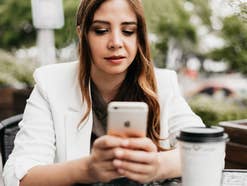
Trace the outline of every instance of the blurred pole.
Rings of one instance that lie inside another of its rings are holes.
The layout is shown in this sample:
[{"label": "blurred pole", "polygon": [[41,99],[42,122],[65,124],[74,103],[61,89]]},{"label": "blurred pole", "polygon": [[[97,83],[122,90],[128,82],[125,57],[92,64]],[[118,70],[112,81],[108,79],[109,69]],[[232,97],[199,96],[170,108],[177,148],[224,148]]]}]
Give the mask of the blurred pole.
[{"label": "blurred pole", "polygon": [[62,0],[31,0],[32,6],[32,10],[33,24],[34,26],[37,30],[37,47],[38,49],[37,60],[40,64],[41,65],[45,65],[49,64],[56,63],[56,52],[54,34],[54,29],[59,29],[63,27],[64,23],[64,16],[63,9]]},{"label": "blurred pole", "polygon": [[37,46],[38,50],[37,59],[40,65],[45,65],[49,64],[56,63],[56,49],[54,43],[55,42],[54,35],[54,31],[50,29],[39,29],[41,30],[37,30]]}]

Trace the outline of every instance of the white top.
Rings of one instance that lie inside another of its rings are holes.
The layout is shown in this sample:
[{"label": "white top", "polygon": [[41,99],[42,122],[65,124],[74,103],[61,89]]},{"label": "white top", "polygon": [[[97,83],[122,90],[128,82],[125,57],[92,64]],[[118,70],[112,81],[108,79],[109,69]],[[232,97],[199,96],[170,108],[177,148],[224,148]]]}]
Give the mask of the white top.
[{"label": "white top", "polygon": [[[90,140],[93,122],[92,115],[92,109],[88,118],[77,128],[80,121],[86,108],[86,104],[81,101],[81,93],[77,78],[78,68],[78,62],[69,62],[71,63],[55,64],[41,67],[35,71],[34,76],[36,84],[28,100],[24,113],[23,120],[19,123],[20,129],[15,140],[15,146],[13,151],[5,165],[3,175],[6,186],[18,186],[20,181],[31,167],[39,165],[51,164],[55,162],[63,162],[68,160],[77,159],[90,154]],[[202,126],[203,124],[200,118],[193,113],[181,94],[178,85],[176,73],[174,71],[163,69],[155,69],[158,86],[158,92],[161,111],[161,138],[167,138],[160,142],[162,146],[168,148],[174,141],[175,134],[182,128],[190,126]]]}]

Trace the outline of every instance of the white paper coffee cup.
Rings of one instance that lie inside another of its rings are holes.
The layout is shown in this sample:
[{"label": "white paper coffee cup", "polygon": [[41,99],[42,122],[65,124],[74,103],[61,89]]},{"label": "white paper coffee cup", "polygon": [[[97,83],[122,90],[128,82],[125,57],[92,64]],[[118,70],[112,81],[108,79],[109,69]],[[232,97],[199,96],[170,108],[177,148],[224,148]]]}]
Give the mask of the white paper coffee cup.
[{"label": "white paper coffee cup", "polygon": [[179,141],[179,146],[181,154],[182,172],[182,186],[221,186],[221,179],[222,171],[224,168],[225,146],[226,142],[228,138],[228,135],[224,133],[224,129],[220,127],[212,127],[208,128],[204,127],[190,127],[182,130],[177,138]]}]

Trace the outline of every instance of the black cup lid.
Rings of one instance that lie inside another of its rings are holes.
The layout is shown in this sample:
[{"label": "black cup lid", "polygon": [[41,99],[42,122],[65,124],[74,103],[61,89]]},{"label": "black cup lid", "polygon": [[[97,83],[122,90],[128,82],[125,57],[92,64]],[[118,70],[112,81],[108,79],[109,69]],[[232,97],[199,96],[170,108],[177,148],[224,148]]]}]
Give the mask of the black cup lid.
[{"label": "black cup lid", "polygon": [[177,138],[179,141],[192,142],[217,142],[224,141],[228,139],[228,135],[224,133],[224,128],[216,126],[212,126],[214,127],[190,127],[182,129],[177,137]]}]

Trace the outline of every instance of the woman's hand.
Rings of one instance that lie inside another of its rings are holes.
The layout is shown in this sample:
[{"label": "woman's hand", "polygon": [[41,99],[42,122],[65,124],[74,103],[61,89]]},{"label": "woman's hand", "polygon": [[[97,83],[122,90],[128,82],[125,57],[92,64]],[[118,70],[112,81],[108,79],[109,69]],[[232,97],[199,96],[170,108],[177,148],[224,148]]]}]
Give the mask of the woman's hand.
[{"label": "woman's hand", "polygon": [[90,177],[97,182],[108,182],[112,180],[121,176],[119,172],[117,170],[115,166],[113,166],[113,159],[115,159],[114,149],[120,147],[123,139],[116,137],[105,135],[95,140],[95,141],[92,147],[92,151],[91,154],[89,158],[88,168]]},{"label": "woman's hand", "polygon": [[141,183],[145,183],[156,180],[160,167],[160,160],[156,145],[148,138],[129,138],[122,141],[121,146],[120,148],[115,148],[114,153],[116,158],[113,162],[113,164],[117,170],[119,174]]}]

